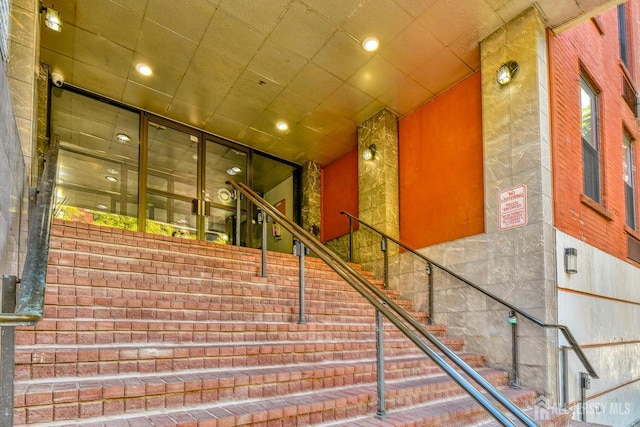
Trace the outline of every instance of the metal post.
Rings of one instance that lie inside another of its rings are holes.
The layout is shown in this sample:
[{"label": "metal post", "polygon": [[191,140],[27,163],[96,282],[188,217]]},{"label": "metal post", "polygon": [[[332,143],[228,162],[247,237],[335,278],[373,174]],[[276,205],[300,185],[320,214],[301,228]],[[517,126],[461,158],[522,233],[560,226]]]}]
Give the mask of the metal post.
[{"label": "metal post", "polygon": [[307,249],[304,244],[300,241],[296,239],[294,242],[294,254],[299,257],[299,319],[298,324],[306,324],[305,313],[305,282],[304,265],[305,253]]},{"label": "metal post", "polygon": [[388,290],[389,284],[389,274],[388,261],[387,242],[387,238],[383,236],[381,243],[381,251],[383,252],[384,268],[384,288]]},{"label": "metal post", "polygon": [[433,326],[434,322],[434,298],[432,266],[430,262],[427,262],[425,271],[428,276],[428,297],[429,301],[428,306],[429,313],[428,324]]},{"label": "metal post", "polygon": [[260,210],[258,215],[258,219],[262,222],[262,233],[261,237],[262,259],[262,277],[267,277],[267,227],[268,217],[264,211],[265,210]]},{"label": "metal post", "polygon": [[512,372],[510,386],[515,387],[519,387],[518,351],[517,316],[515,311],[511,309],[508,320],[512,328]]},{"label": "metal post", "polygon": [[384,329],[382,313],[376,309],[376,351],[377,373],[377,398],[378,400],[376,416],[382,418],[386,417],[385,387],[384,358]]},{"label": "metal post", "polygon": [[349,215],[349,252],[348,261],[351,262],[353,261],[353,221],[351,217]]},{"label": "metal post", "polygon": [[[2,326],[0,329],[0,425],[5,426],[13,426],[14,396],[14,382],[15,334],[15,326]],[[17,276],[7,275],[3,275],[2,280],[2,313],[12,313],[15,311],[16,299],[16,285],[18,282]]]},{"label": "metal post", "polygon": [[586,407],[586,392],[590,387],[590,378],[588,372],[580,372],[580,394],[579,413],[580,421],[585,422],[587,421],[586,412],[587,414]]},{"label": "metal post", "polygon": [[568,373],[568,349],[571,347],[565,346],[561,346],[560,353],[561,351],[560,368],[561,370],[560,375],[562,383],[561,404],[562,409],[568,409],[569,396]]},{"label": "metal post", "polygon": [[234,189],[234,194],[236,198],[236,218],[235,237],[236,244],[237,246],[241,246],[240,238],[241,234],[240,232],[241,226],[240,228],[241,220],[241,202],[242,196],[238,191]]}]

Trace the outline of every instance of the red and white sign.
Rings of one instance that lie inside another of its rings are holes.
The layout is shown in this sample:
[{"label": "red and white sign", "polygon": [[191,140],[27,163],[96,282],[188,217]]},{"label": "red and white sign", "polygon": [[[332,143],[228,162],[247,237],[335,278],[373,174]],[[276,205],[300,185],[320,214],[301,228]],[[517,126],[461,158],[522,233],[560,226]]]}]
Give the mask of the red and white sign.
[{"label": "red and white sign", "polygon": [[525,184],[510,189],[502,191],[498,193],[498,226],[501,231],[526,225],[528,219],[527,214],[527,192]]}]

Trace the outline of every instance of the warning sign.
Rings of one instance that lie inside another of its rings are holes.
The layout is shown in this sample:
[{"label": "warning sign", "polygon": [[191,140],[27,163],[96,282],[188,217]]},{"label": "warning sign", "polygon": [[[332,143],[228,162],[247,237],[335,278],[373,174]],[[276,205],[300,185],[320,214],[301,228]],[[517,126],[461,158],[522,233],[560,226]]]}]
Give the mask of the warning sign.
[{"label": "warning sign", "polygon": [[527,224],[526,185],[521,185],[498,193],[498,226],[500,230],[505,230],[522,226]]}]

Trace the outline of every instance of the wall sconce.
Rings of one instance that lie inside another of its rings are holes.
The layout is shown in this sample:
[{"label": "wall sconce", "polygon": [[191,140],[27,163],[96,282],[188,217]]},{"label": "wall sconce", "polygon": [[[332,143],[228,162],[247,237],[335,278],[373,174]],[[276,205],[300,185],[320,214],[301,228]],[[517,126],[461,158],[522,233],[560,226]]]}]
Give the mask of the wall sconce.
[{"label": "wall sconce", "polygon": [[508,84],[516,77],[518,73],[519,67],[518,63],[514,61],[508,61],[500,66],[497,72],[496,77],[497,82],[501,85],[504,86]]},{"label": "wall sconce", "polygon": [[565,248],[565,258],[564,256],[565,264],[565,272],[569,274],[573,274],[577,273],[577,248]]},{"label": "wall sconce", "polygon": [[376,145],[371,143],[368,147],[363,150],[362,157],[365,160],[372,160],[375,156],[376,149]]},{"label": "wall sconce", "polygon": [[57,32],[61,32],[62,22],[61,23],[60,13],[52,7],[47,7],[41,4],[41,13],[45,11],[45,26],[48,28]]}]

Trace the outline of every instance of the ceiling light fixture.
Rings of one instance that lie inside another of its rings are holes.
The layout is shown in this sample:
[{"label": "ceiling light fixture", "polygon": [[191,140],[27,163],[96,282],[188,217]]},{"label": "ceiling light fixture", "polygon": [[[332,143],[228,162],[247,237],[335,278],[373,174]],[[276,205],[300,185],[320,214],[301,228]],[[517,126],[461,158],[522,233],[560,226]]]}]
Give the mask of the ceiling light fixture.
[{"label": "ceiling light fixture", "polygon": [[376,51],[379,47],[379,40],[375,37],[366,37],[362,42],[362,46],[365,51],[371,52]]},{"label": "ceiling light fixture", "polygon": [[375,156],[376,149],[376,145],[371,143],[368,147],[363,150],[362,157],[365,160],[372,160]]},{"label": "ceiling light fixture", "polygon": [[107,173],[109,173],[111,175],[118,175],[120,172],[116,169],[112,168],[108,168],[110,169],[107,169]]},{"label": "ceiling light fixture", "polygon": [[241,172],[242,170],[241,168],[237,166],[233,166],[233,167],[227,170],[227,174],[232,175],[232,176],[237,174]]},{"label": "ceiling light fixture", "polygon": [[117,182],[118,180],[119,179],[113,176],[109,175],[104,178],[108,181],[113,182]]},{"label": "ceiling light fixture", "polygon": [[98,204],[96,207],[101,210],[105,210],[109,208],[105,205],[103,204]]},{"label": "ceiling light fixture", "polygon": [[140,75],[149,76],[153,74],[152,70],[148,65],[141,63],[140,63],[135,66],[135,67],[138,73],[142,74]]},{"label": "ceiling light fixture", "polygon": [[289,127],[287,123],[283,122],[278,122],[276,125],[277,129],[281,130],[279,131],[284,131],[288,130]]},{"label": "ceiling light fixture", "polygon": [[131,139],[130,138],[129,136],[123,133],[118,133],[116,136],[116,140],[118,143],[125,144],[129,143]]},{"label": "ceiling light fixture", "polygon": [[500,66],[497,72],[496,77],[497,82],[501,85],[504,86],[508,84],[516,77],[518,73],[519,67],[518,63],[514,61],[508,61]]},{"label": "ceiling light fixture", "polygon": [[57,32],[61,32],[62,24],[59,11],[56,10],[52,7],[47,7],[41,4],[41,10],[40,8],[41,13],[45,11],[45,26],[50,29]]}]

